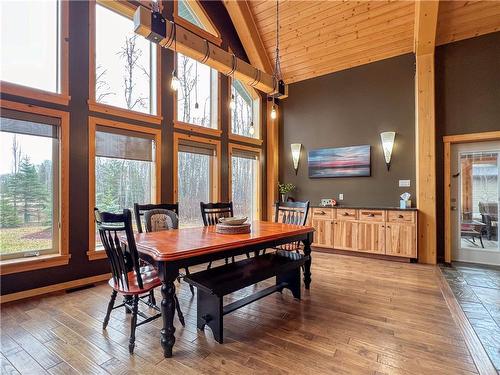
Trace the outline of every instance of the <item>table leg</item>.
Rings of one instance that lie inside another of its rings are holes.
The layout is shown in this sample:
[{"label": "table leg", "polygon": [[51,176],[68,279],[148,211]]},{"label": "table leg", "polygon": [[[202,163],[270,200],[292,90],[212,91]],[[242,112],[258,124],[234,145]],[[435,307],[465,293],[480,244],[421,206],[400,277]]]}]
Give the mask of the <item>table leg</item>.
[{"label": "table leg", "polygon": [[304,255],[309,257],[309,259],[305,262],[304,267],[304,281],[305,287],[306,289],[310,289],[311,279],[311,261],[312,263],[311,254],[311,241],[312,240],[308,239],[304,241],[303,240],[304,246]]},{"label": "table leg", "polygon": [[172,352],[175,341],[175,328],[173,323],[175,312],[175,285],[174,283],[178,274],[178,270],[171,270],[166,267],[161,271],[162,281],[161,291],[162,295],[161,310],[163,323],[163,327],[161,331],[161,343],[164,353],[164,357],[168,358],[172,357]]}]

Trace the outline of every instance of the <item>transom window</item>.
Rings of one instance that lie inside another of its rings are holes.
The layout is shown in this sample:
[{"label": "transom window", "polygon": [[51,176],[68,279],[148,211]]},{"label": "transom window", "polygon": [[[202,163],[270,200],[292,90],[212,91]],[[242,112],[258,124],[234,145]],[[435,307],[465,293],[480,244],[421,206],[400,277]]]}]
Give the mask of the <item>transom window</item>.
[{"label": "transom window", "polygon": [[0,80],[54,93],[61,93],[61,1],[46,0],[44,1],[0,1],[1,22],[0,65]]},{"label": "transom window", "polygon": [[106,104],[121,108],[155,115],[157,111],[156,88],[156,46],[144,38],[134,33],[134,24],[132,20],[96,2],[95,15],[95,102]]},{"label": "transom window", "polygon": [[254,151],[248,148],[240,149],[230,145],[231,167],[230,175],[231,181],[231,192],[235,215],[240,216],[246,216],[251,220],[258,220],[260,217],[260,163],[258,150]]},{"label": "transom window", "polygon": [[177,64],[178,68],[177,70],[180,83],[180,87],[177,91],[177,120],[183,123],[196,125],[209,128],[218,128],[218,115],[217,111],[218,101],[218,75],[217,71],[188,57],[178,53]]},{"label": "transom window", "polygon": [[231,114],[231,132],[234,134],[258,139],[260,136],[259,132],[260,128],[259,118],[259,108],[260,98],[254,89],[244,84],[238,80],[232,80],[231,89],[232,100],[235,102]]},{"label": "transom window", "polygon": [[176,134],[177,144],[177,180],[176,191],[177,201],[179,202],[180,226],[185,227],[202,226],[203,224],[200,213],[200,202],[209,202],[218,200],[218,164],[219,142],[206,140],[196,137],[196,141],[192,141],[192,137]]},{"label": "transom window", "polygon": [[31,257],[47,254],[55,254],[59,252],[60,227],[59,222],[59,132],[60,120],[55,118],[3,109],[0,126],[0,255],[1,260],[7,259]]}]

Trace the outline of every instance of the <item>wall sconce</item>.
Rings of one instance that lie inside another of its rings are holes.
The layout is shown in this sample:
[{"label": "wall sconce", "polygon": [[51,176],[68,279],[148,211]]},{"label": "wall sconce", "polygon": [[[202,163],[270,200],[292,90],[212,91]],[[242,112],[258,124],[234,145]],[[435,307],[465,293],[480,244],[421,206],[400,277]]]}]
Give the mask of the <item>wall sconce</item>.
[{"label": "wall sconce", "polygon": [[394,143],[396,133],[394,132],[381,132],[380,135],[384,154],[385,160],[387,167],[388,172],[390,168],[391,159]]},{"label": "wall sconce", "polygon": [[301,148],[302,148],[302,144],[298,143],[293,143],[295,144],[291,144],[291,148],[293,165],[295,172],[296,176],[297,175],[299,162],[300,158]]}]

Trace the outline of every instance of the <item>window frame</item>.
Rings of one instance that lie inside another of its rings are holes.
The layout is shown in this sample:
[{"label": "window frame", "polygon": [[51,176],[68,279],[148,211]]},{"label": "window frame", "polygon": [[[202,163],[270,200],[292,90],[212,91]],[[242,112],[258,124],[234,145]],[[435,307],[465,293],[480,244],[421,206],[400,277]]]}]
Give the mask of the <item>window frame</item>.
[{"label": "window frame", "polygon": [[222,44],[222,39],[220,33],[213,23],[201,4],[196,0],[184,0],[189,3],[190,7],[203,24],[207,27],[210,31],[205,30],[190,22],[179,15],[178,10],[178,1],[173,1],[174,8],[173,15],[173,19],[176,24],[186,29],[220,47]]},{"label": "window frame", "polygon": [[89,184],[88,187],[89,206],[88,219],[89,227],[88,248],[87,255],[90,260],[103,259],[107,257],[105,251],[97,250],[95,244],[95,222],[94,218],[95,196],[95,136],[97,126],[102,126],[126,130],[139,133],[143,133],[154,136],[155,144],[155,201],[160,203],[161,199],[161,131],[160,129],[137,125],[89,116],[88,123],[88,168],[89,166],[88,175]]},{"label": "window frame", "polygon": [[156,45],[156,104],[157,112],[155,115],[127,109],[107,104],[97,102],[95,86],[96,84],[96,47],[95,43],[96,33],[96,7],[98,4],[127,18],[132,20],[138,5],[128,1],[108,0],[89,0],[89,89],[88,108],[90,112],[101,113],[112,115],[128,119],[136,120],[157,125],[160,125],[163,118],[161,112],[161,48]]},{"label": "window frame", "polygon": [[182,142],[182,140],[186,140],[211,146],[215,146],[216,151],[216,155],[212,163],[210,173],[211,181],[214,181],[213,187],[210,196],[213,201],[220,201],[221,197],[221,169],[222,165],[221,150],[221,141],[216,139],[206,138],[178,132],[174,132],[173,151],[173,202],[178,202],[178,160],[179,146]]},{"label": "window frame", "polygon": [[[239,142],[248,143],[258,146],[262,146],[263,142],[263,137],[262,130],[263,132],[262,119],[262,107],[261,103],[262,99],[258,91],[251,87],[245,86],[249,89],[253,90],[255,94],[255,98],[254,101],[256,101],[258,106],[256,110],[253,107],[254,115],[257,111],[257,116],[258,123],[257,127],[258,131],[258,138],[250,137],[234,133],[232,131],[233,110],[228,107],[229,114],[228,119],[229,119],[228,130],[228,137],[231,141],[235,141]],[[228,97],[231,101],[233,79],[232,77],[229,77],[228,84]],[[253,97],[251,90],[250,93]],[[255,120],[254,125],[255,127]]]},{"label": "window frame", "polygon": [[23,258],[11,259],[0,261],[0,275],[3,275],[58,266],[67,265],[71,256],[69,250],[69,149],[70,115],[68,112],[25,104],[4,100],[0,100],[0,107],[16,111],[38,114],[44,116],[58,118],[60,122],[59,151],[59,179],[58,183],[59,195],[58,209],[59,213],[59,252],[55,254],[47,254],[32,258]]},{"label": "window frame", "polygon": [[0,92],[11,95],[38,100],[45,102],[68,106],[71,97],[69,95],[69,0],[60,0],[61,9],[60,10],[60,23],[61,27],[60,34],[60,59],[59,63],[60,67],[60,93],[56,93],[6,81],[0,81]]},{"label": "window frame", "polygon": [[[174,128],[188,132],[193,132],[205,135],[211,136],[220,137],[222,133],[221,126],[221,90],[220,90],[222,81],[221,77],[221,73],[215,69],[208,67],[212,70],[217,73],[217,96],[216,98],[217,102],[215,103],[217,110],[217,121],[216,119],[217,128],[213,128],[205,127],[200,125],[188,123],[181,121],[177,119],[178,113],[177,107],[178,103],[178,90],[173,92],[173,118]],[[211,97],[211,106],[214,106],[212,95]],[[176,59],[176,64],[178,64],[178,56]],[[189,58],[189,56],[185,56]],[[196,60],[191,58],[192,60]],[[178,70],[176,66],[177,72]]]},{"label": "window frame", "polygon": [[262,149],[257,147],[253,146],[244,145],[230,142],[228,145],[228,176],[229,196],[232,201],[232,188],[233,184],[232,177],[232,159],[234,151],[237,150],[245,151],[255,153],[257,157],[258,164],[257,179],[258,179],[256,183],[257,187],[256,196],[257,194],[257,220],[262,220],[262,193],[263,171],[264,170],[263,166]]}]

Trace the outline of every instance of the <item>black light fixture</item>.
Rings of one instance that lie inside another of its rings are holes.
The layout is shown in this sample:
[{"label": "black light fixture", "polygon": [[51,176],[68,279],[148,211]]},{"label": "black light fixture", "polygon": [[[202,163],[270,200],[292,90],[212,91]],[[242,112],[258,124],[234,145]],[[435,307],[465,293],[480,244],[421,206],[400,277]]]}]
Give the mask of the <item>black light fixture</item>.
[{"label": "black light fixture", "polygon": [[173,91],[177,91],[180,87],[180,82],[177,75],[177,60],[176,39],[176,25],[177,24],[173,23],[173,28],[174,48],[174,68],[172,72],[172,74],[170,86]]},{"label": "black light fixture", "polygon": [[273,75],[273,84],[275,91],[272,95],[273,104],[271,109],[270,116],[273,120],[277,118],[277,110],[275,100],[275,96],[281,92],[281,91],[285,92],[285,85],[282,79],[282,74],[281,69],[279,47],[279,0],[276,0],[276,38],[275,61],[275,65]]}]

